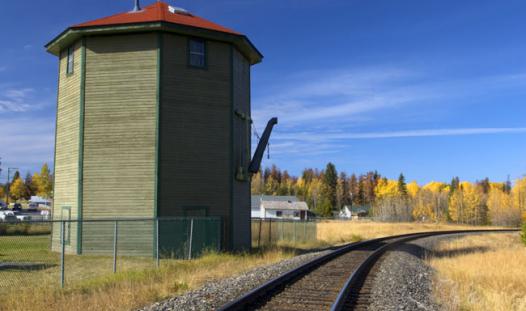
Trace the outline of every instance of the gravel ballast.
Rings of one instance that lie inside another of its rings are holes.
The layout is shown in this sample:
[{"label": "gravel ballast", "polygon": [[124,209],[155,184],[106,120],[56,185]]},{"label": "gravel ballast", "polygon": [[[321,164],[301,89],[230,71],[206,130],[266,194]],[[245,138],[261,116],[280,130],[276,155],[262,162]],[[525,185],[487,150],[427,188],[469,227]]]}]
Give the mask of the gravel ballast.
[{"label": "gravel ballast", "polygon": [[329,250],[310,253],[294,257],[275,264],[259,267],[238,276],[230,278],[207,283],[202,287],[196,290],[148,306],[138,310],[145,311],[194,310],[214,310],[262,284],[267,281],[301,265],[306,262],[329,252]]},{"label": "gravel ballast", "polygon": [[433,301],[432,286],[432,281],[434,272],[432,268],[427,265],[424,260],[426,255],[433,247],[440,237],[431,237],[406,243],[386,253],[381,261],[374,279],[372,283],[371,304],[368,309],[372,311],[397,310],[440,310],[440,306]]}]

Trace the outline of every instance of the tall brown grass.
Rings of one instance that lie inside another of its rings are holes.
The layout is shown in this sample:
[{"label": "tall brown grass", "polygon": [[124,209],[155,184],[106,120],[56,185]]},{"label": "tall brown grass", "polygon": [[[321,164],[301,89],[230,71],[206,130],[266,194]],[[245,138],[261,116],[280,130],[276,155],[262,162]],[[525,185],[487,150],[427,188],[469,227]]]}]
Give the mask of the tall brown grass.
[{"label": "tall brown grass", "polygon": [[435,248],[435,252],[438,256],[431,257],[428,262],[437,272],[435,284],[435,295],[438,301],[442,305],[444,310],[505,311],[526,310],[526,249],[520,240],[520,234],[487,234],[442,241]]},{"label": "tall brown grass", "polygon": [[32,284],[25,288],[13,288],[13,295],[4,295],[0,301],[0,310],[129,310],[138,308],[149,304],[199,287],[206,282],[240,274],[254,267],[273,263],[294,256],[294,253],[276,248],[253,254],[209,254],[199,259],[189,261],[171,260],[162,262],[160,269],[147,269],[131,271],[108,275],[90,279],[72,286],[65,290],[54,289],[44,284]]},{"label": "tall brown grass", "polygon": [[[166,298],[181,294],[189,290],[197,288],[210,281],[241,274],[255,267],[274,263],[293,256],[306,250],[320,248],[341,243],[384,236],[414,232],[438,230],[467,229],[473,227],[436,224],[391,223],[324,221],[317,225],[317,241],[299,243],[287,242],[280,242],[277,246],[264,249],[258,252],[246,254],[209,254],[199,259],[189,261],[175,260],[162,260],[160,269],[156,269],[151,266],[145,268],[137,259],[119,259],[119,268],[122,272],[115,274],[107,274],[111,266],[108,259],[67,256],[66,260],[68,269],[67,288],[62,290],[56,288],[58,280],[58,267],[35,272],[30,278],[31,282],[24,287],[17,287],[0,297],[0,310],[128,310],[135,309]],[[4,274],[0,277],[17,278],[15,274],[8,276]],[[35,252],[35,256],[40,256],[41,252]],[[89,270],[85,267],[89,263]]]},{"label": "tall brown grass", "polygon": [[331,220],[318,223],[317,230],[317,240],[332,244],[341,243],[363,239],[369,239],[394,235],[430,231],[464,230],[477,229],[477,227],[462,225],[436,223],[390,223],[366,221],[343,221]]}]

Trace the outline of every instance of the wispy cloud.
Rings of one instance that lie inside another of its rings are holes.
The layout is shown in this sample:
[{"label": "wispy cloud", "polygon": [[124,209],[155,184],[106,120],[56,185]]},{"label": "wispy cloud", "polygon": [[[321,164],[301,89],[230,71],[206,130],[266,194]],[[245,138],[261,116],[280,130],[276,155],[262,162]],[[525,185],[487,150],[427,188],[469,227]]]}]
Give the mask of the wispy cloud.
[{"label": "wispy cloud", "polygon": [[[277,116],[280,122],[272,136],[275,154],[316,153],[335,152],[347,148],[345,140],[417,137],[479,135],[514,133],[526,133],[526,128],[522,127],[512,128],[506,127],[444,128],[406,130],[412,123],[401,121],[413,118],[418,122],[414,127],[421,128],[423,119],[432,118],[435,112],[446,114],[463,104],[465,98],[483,97],[489,92],[501,92],[509,88],[519,89],[526,86],[526,73],[517,73],[505,75],[481,76],[474,78],[439,80],[414,70],[375,67],[358,70],[333,70],[305,72],[281,78],[265,86],[267,95],[254,98],[253,118],[257,129],[262,130],[269,117]],[[385,131],[371,131],[370,128],[381,128]]]},{"label": "wispy cloud", "polygon": [[[41,166],[45,161],[51,165],[53,158],[54,134],[54,122],[52,117],[34,117],[30,118],[17,118],[3,119],[0,123],[0,146],[6,146],[1,153],[3,166],[8,167],[18,167],[22,173],[33,170]],[[5,174],[2,179],[6,177]]]},{"label": "wispy cloud", "polygon": [[284,133],[275,138],[279,141],[293,141],[314,142],[343,140],[364,139],[406,138],[417,137],[451,136],[479,135],[496,134],[515,134],[526,133],[526,127],[519,127],[517,128],[472,128],[440,129],[426,129],[399,131],[375,132],[351,133],[328,133],[306,132],[302,132],[291,134]]},{"label": "wispy cloud", "polygon": [[38,110],[45,106],[46,103],[36,99],[35,93],[35,89],[26,87],[18,88],[4,86],[0,86],[0,113],[13,112],[26,112],[32,110]]}]

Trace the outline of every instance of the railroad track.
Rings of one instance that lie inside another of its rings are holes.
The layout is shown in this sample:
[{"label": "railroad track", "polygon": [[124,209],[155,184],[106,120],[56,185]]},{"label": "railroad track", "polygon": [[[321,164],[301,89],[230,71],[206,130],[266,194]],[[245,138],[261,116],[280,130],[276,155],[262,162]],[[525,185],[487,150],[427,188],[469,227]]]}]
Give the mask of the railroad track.
[{"label": "railroad track", "polygon": [[299,310],[303,311],[312,310],[366,310],[370,303],[371,285],[372,277],[368,277],[370,273],[375,271],[375,264],[386,250],[406,242],[432,236],[452,234],[479,233],[512,232],[519,230],[509,229],[511,230],[475,230],[457,231],[425,232],[380,238],[366,241],[348,244],[334,250],[327,254],[312,260],[269,281],[220,308],[221,311],[242,310],[281,310],[288,311]]}]

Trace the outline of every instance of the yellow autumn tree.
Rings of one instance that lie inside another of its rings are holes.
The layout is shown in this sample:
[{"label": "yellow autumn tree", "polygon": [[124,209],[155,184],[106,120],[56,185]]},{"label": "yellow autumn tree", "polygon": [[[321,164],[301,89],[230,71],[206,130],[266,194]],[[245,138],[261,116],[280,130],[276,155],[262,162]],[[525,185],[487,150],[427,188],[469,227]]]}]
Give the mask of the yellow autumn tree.
[{"label": "yellow autumn tree", "polygon": [[0,200],[3,200],[5,196],[5,193],[4,186],[0,186]]},{"label": "yellow autumn tree", "polygon": [[450,216],[452,220],[459,223],[478,224],[486,224],[487,215],[485,209],[484,195],[481,189],[469,182],[461,182],[459,189],[454,192],[449,201],[449,208]]},{"label": "yellow autumn tree", "polygon": [[526,177],[523,177],[516,180],[511,192],[513,202],[513,206],[519,210],[522,215],[524,222],[526,222]]},{"label": "yellow autumn tree", "polygon": [[520,211],[518,207],[514,206],[512,196],[504,190],[504,185],[501,183],[491,183],[487,201],[488,210],[490,223],[493,225],[506,226],[516,226],[520,225],[521,219],[521,215]]},{"label": "yellow autumn tree", "polygon": [[423,221],[447,221],[448,209],[448,200],[449,188],[445,183],[433,181],[422,187],[414,201],[413,215],[415,219]]},{"label": "yellow autumn tree", "polygon": [[46,198],[50,198],[53,190],[53,183],[50,171],[46,162],[41,169],[40,174],[36,173],[33,175],[32,182],[36,187],[36,194],[42,197]]},{"label": "yellow autumn tree", "polygon": [[307,193],[306,198],[307,196],[307,201],[311,207],[315,210],[318,210],[320,201],[322,184],[320,179],[318,178],[313,178],[309,184],[308,186]]},{"label": "yellow autumn tree", "polygon": [[420,187],[416,181],[412,181],[407,185],[407,189],[408,193],[411,198],[415,198],[420,190]]},{"label": "yellow autumn tree", "polygon": [[403,198],[401,193],[400,193],[397,180],[384,179],[380,179],[374,190],[375,194],[374,215],[384,221],[408,221],[412,219],[410,202],[405,198]]},{"label": "yellow autumn tree", "polygon": [[26,192],[26,187],[22,179],[18,178],[10,185],[10,189],[9,194],[12,199],[16,201],[19,200],[25,196]]},{"label": "yellow autumn tree", "polygon": [[251,183],[251,194],[253,195],[257,195],[262,194],[263,190],[264,190],[263,185],[263,181],[262,176],[260,171],[258,172],[252,176]]}]

